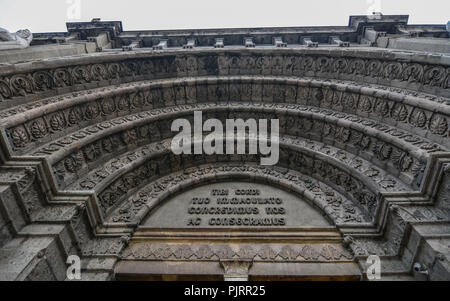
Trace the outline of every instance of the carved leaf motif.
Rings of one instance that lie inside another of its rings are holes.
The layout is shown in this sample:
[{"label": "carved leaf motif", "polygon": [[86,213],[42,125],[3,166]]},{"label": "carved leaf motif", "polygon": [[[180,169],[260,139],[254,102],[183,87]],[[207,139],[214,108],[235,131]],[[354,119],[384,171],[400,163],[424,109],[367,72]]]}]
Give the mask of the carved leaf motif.
[{"label": "carved leaf motif", "polygon": [[87,66],[76,66],[72,71],[72,75],[74,79],[75,83],[80,84],[86,83],[90,82],[91,79],[90,78],[89,73],[87,69]]},{"label": "carved leaf motif", "polygon": [[108,73],[104,65],[100,64],[95,64],[91,66],[91,74],[93,79],[97,81],[105,80],[108,79]]},{"label": "carved leaf motif", "polygon": [[56,87],[63,87],[70,86],[72,85],[71,76],[67,69],[61,68],[60,69],[56,69],[53,74],[53,76],[54,82]]},{"label": "carved leaf motif", "polygon": [[386,189],[386,188],[390,188],[395,187],[396,183],[397,182],[391,179],[385,179],[379,182],[380,186]]},{"label": "carved leaf motif", "polygon": [[393,80],[398,78],[402,70],[402,65],[399,63],[389,63],[385,65],[384,70],[384,74],[385,78]]},{"label": "carved leaf motif", "polygon": [[319,101],[323,100],[324,96],[323,90],[319,88],[320,89],[316,89],[314,93],[314,96],[315,100]]},{"label": "carved leaf motif", "polygon": [[139,259],[145,259],[151,257],[152,253],[152,251],[149,245],[145,244],[135,244],[131,250],[131,254],[134,258]]},{"label": "carved leaf motif", "polygon": [[273,98],[274,102],[280,102],[280,103],[284,102],[285,94],[284,96],[285,92],[284,87],[283,87],[279,85],[273,85],[273,91],[272,89],[273,94]]},{"label": "carved leaf motif", "polygon": [[366,112],[370,112],[370,111],[372,107],[372,101],[370,97],[368,96],[362,96],[361,95],[360,100],[358,107],[361,111]]},{"label": "carved leaf motif", "polygon": [[429,127],[431,132],[434,134],[442,136],[446,134],[447,132],[448,127],[448,123],[446,118],[440,115],[434,115],[431,119]]},{"label": "carved leaf motif", "polygon": [[313,69],[314,59],[310,57],[302,57],[300,63],[300,68],[305,71],[311,71]]},{"label": "carved leaf motif", "polygon": [[25,146],[27,144],[28,140],[28,136],[25,131],[24,129],[19,127],[20,128],[16,128],[11,131],[11,137],[13,141],[13,143],[16,148],[20,148]]},{"label": "carved leaf motif", "polygon": [[316,65],[317,71],[322,72],[329,72],[330,66],[330,58],[325,57],[321,57],[317,60]]},{"label": "carved leaf motif", "polygon": [[245,247],[241,247],[237,253],[238,258],[243,259],[251,259],[255,257],[256,253],[256,252],[252,247],[248,246],[243,246]]},{"label": "carved leaf motif", "polygon": [[33,137],[37,139],[44,137],[47,133],[47,127],[42,120],[37,120],[31,124],[31,126],[30,130]]},{"label": "carved leaf motif", "polygon": [[418,83],[422,82],[423,74],[423,68],[421,65],[417,64],[413,64],[411,65],[410,65],[404,69],[402,78],[404,81],[413,82],[418,82]]},{"label": "carved leaf motif", "polygon": [[300,256],[307,260],[316,260],[319,258],[319,254],[316,249],[313,248],[309,245],[305,245],[302,249],[300,253]]},{"label": "carved leaf motif", "polygon": [[160,259],[167,259],[171,257],[172,253],[172,252],[171,248],[167,245],[162,245],[158,247],[153,251],[155,258]]},{"label": "carved leaf motif", "polygon": [[341,258],[342,254],[334,247],[330,245],[326,245],[324,246],[323,246],[320,253],[322,257],[323,257],[327,260],[337,260]]},{"label": "carved leaf motif", "polygon": [[116,107],[115,102],[113,98],[106,98],[101,101],[101,106],[102,110],[105,115],[109,115],[116,111]]},{"label": "carved leaf motif", "polygon": [[340,127],[336,133],[336,139],[340,141],[345,143],[346,142],[349,140],[351,133],[349,129],[342,127],[341,128]]},{"label": "carved leaf motif", "polygon": [[374,177],[378,175],[379,175],[380,171],[379,173],[379,170],[376,169],[372,167],[370,168],[363,173],[369,177]]},{"label": "carved leaf motif", "polygon": [[33,74],[33,79],[36,86],[39,90],[43,91],[51,89],[54,87],[54,84],[52,76],[47,72],[43,71],[38,71]]},{"label": "carved leaf motif", "polygon": [[194,251],[192,250],[190,246],[186,245],[182,245],[178,247],[173,253],[176,259],[189,259],[194,255]]},{"label": "carved leaf motif", "polygon": [[381,68],[382,65],[380,61],[376,60],[373,60],[368,63],[367,72],[368,75],[374,77],[378,77],[380,72]]},{"label": "carved leaf motif", "polygon": [[85,115],[87,120],[91,120],[95,118],[99,115],[99,111],[98,104],[95,102],[91,102],[86,106]]},{"label": "carved leaf motif", "polygon": [[0,102],[2,101],[2,97],[4,99],[8,99],[12,97],[13,95],[13,94],[9,85],[6,81],[2,80],[0,80]]},{"label": "carved leaf motif", "polygon": [[79,107],[74,107],[76,108],[71,109],[68,116],[68,120],[70,124],[75,124],[79,123],[82,119],[82,113]]},{"label": "carved leaf motif", "polygon": [[122,136],[123,143],[124,143],[127,145],[136,143],[137,139],[137,135],[136,130],[132,129],[133,130],[129,130],[123,133],[122,133],[121,137]]},{"label": "carved leaf motif", "polygon": [[63,115],[61,114],[54,114],[50,119],[50,126],[54,131],[58,131],[62,129],[66,126],[66,123]]},{"label": "carved leaf motif", "polygon": [[408,111],[405,105],[401,104],[397,104],[393,107],[391,115],[394,119],[398,121],[405,121],[408,115]]},{"label": "carved leaf motif", "polygon": [[73,155],[66,159],[65,158],[64,165],[66,168],[66,170],[72,173],[75,173],[81,165],[81,162],[78,157]]},{"label": "carved leaf motif", "polygon": [[440,84],[444,81],[445,73],[445,69],[441,67],[433,67],[425,72],[425,84],[428,84],[432,86],[440,86]]},{"label": "carved leaf motif", "polygon": [[409,168],[412,164],[414,160],[409,156],[408,155],[404,155],[400,163],[399,168],[401,171],[405,171],[409,169]]},{"label": "carved leaf motif", "polygon": [[[119,78],[122,72],[122,68],[120,64],[116,63],[112,63],[107,65],[107,69],[112,79],[113,78]],[[148,60],[147,63],[148,65]]]},{"label": "carved leaf motif", "polygon": [[16,75],[12,77],[11,76],[10,82],[12,87],[18,95],[24,96],[28,93],[29,94],[33,93],[33,86],[32,82],[28,77],[27,75]]},{"label": "carved leaf motif", "polygon": [[89,146],[85,147],[83,151],[88,161],[93,161],[101,155],[101,151],[100,147],[96,142],[95,144],[87,145]]},{"label": "carved leaf motif", "polygon": [[89,190],[93,189],[96,185],[96,183],[90,180],[85,180],[81,182],[79,186],[84,189]]},{"label": "carved leaf motif", "polygon": [[371,143],[371,138],[367,136],[364,136],[361,140],[360,145],[363,150],[365,150],[369,148]]},{"label": "carved leaf motif", "polygon": [[365,63],[363,60],[359,59],[353,59],[350,64],[350,72],[356,75],[362,75],[366,73],[365,67]]},{"label": "carved leaf motif", "polygon": [[117,107],[119,111],[129,110],[130,106],[129,96],[127,95],[121,95],[116,98],[117,100]]},{"label": "carved leaf motif", "polygon": [[411,115],[410,119],[410,123],[420,128],[426,125],[427,119],[425,112],[423,110],[415,109]]},{"label": "carved leaf motif", "polygon": [[220,248],[216,251],[216,255],[221,259],[229,259],[233,258],[234,254],[233,250],[227,245]]},{"label": "carved leaf motif", "polygon": [[262,247],[259,252],[258,254],[260,258],[264,259],[268,259],[272,260],[276,258],[277,257],[277,253],[269,246],[265,245],[267,246]]},{"label": "carved leaf motif", "polygon": [[383,144],[380,148],[378,154],[381,159],[388,159],[390,156],[392,152],[392,147],[386,144]]},{"label": "carved leaf motif", "polygon": [[298,251],[297,251],[290,246],[288,245],[284,246],[283,247],[279,253],[279,256],[286,260],[295,260],[298,256],[299,255]]},{"label": "carved leaf motif", "polygon": [[333,64],[333,71],[339,73],[345,73],[347,68],[348,64],[347,60],[343,58],[339,58],[335,60]]},{"label": "carved leaf motif", "polygon": [[355,109],[356,105],[356,97],[354,94],[350,93],[345,93],[342,101],[345,108],[350,109]]},{"label": "carved leaf motif", "polygon": [[381,99],[377,99],[377,101],[375,107],[375,112],[379,114],[380,116],[384,117],[388,116],[390,109],[389,105],[387,101]]},{"label": "carved leaf motif", "polygon": [[398,149],[397,148],[394,152],[393,150],[392,157],[392,161],[398,166],[399,166],[404,155],[404,152]]},{"label": "carved leaf motif", "polygon": [[343,95],[343,92],[339,91],[335,91],[333,95],[332,102],[332,103],[334,106],[338,106],[341,102],[341,99]]}]

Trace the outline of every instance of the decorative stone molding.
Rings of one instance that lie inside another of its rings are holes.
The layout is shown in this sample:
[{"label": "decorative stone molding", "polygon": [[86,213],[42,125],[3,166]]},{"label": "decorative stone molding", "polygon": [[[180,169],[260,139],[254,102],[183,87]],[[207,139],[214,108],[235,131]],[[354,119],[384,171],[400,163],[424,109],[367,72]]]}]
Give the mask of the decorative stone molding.
[{"label": "decorative stone molding", "polygon": [[[84,272],[102,279],[110,279],[116,261],[170,261],[221,262],[228,276],[246,276],[251,262],[276,263],[305,263],[358,262],[362,270],[368,255],[380,255],[386,275],[413,275],[413,264],[419,261],[427,270],[429,279],[446,279],[444,249],[450,221],[449,197],[450,97],[449,86],[450,70],[448,57],[364,47],[352,47],[355,43],[376,45],[395,35],[405,36],[426,30],[428,34],[438,37],[443,31],[439,26],[417,27],[408,25],[405,16],[376,16],[372,18],[357,16],[350,19],[350,27],[318,35],[303,29],[256,29],[252,31],[212,30],[170,33],[166,31],[132,33],[123,31],[120,22],[68,23],[69,33],[56,34],[52,41],[70,41],[84,39],[95,42],[99,52],[113,46],[120,51],[13,64],[1,64],[0,69],[0,251],[14,245],[29,261],[0,260],[16,279],[63,279],[66,266],[62,258],[74,253],[82,256]],[[313,234],[307,242],[292,234],[266,235],[264,243],[251,244],[245,235],[230,242],[226,236],[209,244],[204,236],[201,243],[189,245],[174,236],[146,235],[141,225],[148,215],[175,195],[198,186],[227,181],[231,179],[252,182],[280,188],[300,198],[324,215],[335,235]],[[257,166],[258,156],[175,156],[170,152],[171,122],[176,118],[192,116],[195,110],[201,110],[206,118],[280,119],[280,161],[276,167]],[[43,43],[47,34],[39,34],[36,43]],[[139,45],[157,50],[136,49]]]},{"label": "decorative stone molding", "polygon": [[137,242],[123,252],[121,257],[125,259],[150,260],[191,260],[212,261],[219,260],[225,270],[225,274],[246,275],[252,262],[315,262],[338,261],[350,261],[353,257],[350,253],[338,244],[299,244],[294,246],[290,245],[263,245],[256,248],[250,245],[245,245],[231,246],[228,244],[199,244],[195,246],[191,246],[186,244],[175,244],[141,243]]},{"label": "decorative stone molding", "polygon": [[[109,54],[113,62],[91,64],[73,65],[69,60],[64,67],[34,70],[27,73],[4,75],[0,72],[0,92],[2,102],[6,103],[16,97],[27,97],[33,94],[45,92],[50,90],[56,92],[57,88],[75,87],[90,83],[97,83],[111,80],[141,77],[143,79],[152,79],[173,78],[186,76],[223,75],[265,75],[302,77],[304,76],[335,79],[353,80],[364,83],[381,83],[386,85],[397,86],[419,91],[436,91],[435,94],[449,97],[450,68],[444,65],[433,65],[416,62],[403,63],[379,58],[365,58],[363,51],[361,57],[344,56],[338,52],[330,51],[328,56],[321,53],[315,54],[300,50],[295,52],[287,51],[282,55],[273,53],[269,50],[255,50],[255,53],[233,57],[228,53],[221,54],[209,52],[205,50],[197,50],[198,54],[184,55],[177,54],[160,56],[148,54],[146,58],[130,59],[118,54]],[[187,64],[188,58],[192,63]]]}]

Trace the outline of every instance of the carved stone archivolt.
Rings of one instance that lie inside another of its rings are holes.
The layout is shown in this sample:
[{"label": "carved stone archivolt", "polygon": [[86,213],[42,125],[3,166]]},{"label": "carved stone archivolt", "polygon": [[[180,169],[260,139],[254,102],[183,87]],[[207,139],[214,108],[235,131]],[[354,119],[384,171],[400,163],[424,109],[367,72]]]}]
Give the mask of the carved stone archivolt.
[{"label": "carved stone archivolt", "polygon": [[[289,189],[296,193],[304,196],[315,206],[322,209],[334,222],[339,224],[368,222],[370,218],[358,207],[344,197],[338,192],[327,186],[297,172],[280,169],[259,167],[258,165],[243,166],[239,164],[217,164],[209,166],[204,166],[187,168],[184,172],[175,173],[162,178],[151,183],[121,203],[117,208],[109,217],[109,222],[120,222],[130,223],[130,225],[136,224],[147,215],[150,209],[158,205],[167,198],[167,190],[171,189],[173,193],[184,190],[188,187],[190,187],[204,183],[218,181],[214,179],[228,180],[234,177],[244,180],[251,180],[259,182],[266,183],[288,189],[289,185],[294,186]],[[110,196],[111,191],[106,191],[104,197]],[[282,183],[277,183],[277,179],[283,179]]]},{"label": "carved stone archivolt", "polygon": [[[189,117],[195,109],[210,113],[214,111],[224,112],[221,118],[226,118],[227,112],[230,108],[234,110],[235,114],[242,112],[243,117],[252,118],[259,114],[263,114],[267,118],[279,118],[281,123],[281,132],[293,136],[303,135],[314,140],[331,141],[337,145],[353,144],[353,148],[347,148],[351,153],[358,154],[376,164],[384,165],[383,161],[390,161],[398,173],[410,173],[408,183],[412,184],[415,178],[420,172],[424,166],[424,161],[428,154],[441,150],[438,145],[427,142],[423,139],[390,127],[341,114],[336,114],[326,110],[318,111],[298,105],[271,105],[257,106],[253,104],[241,104],[228,103],[224,104],[204,104],[176,107],[169,109],[161,109],[132,115],[96,125],[85,129],[51,143],[35,151],[34,155],[48,157],[50,162],[59,162],[58,172],[68,173],[79,172],[85,167],[95,165],[97,161],[115,151],[170,137],[174,135],[167,130],[172,120],[181,116]],[[167,120],[159,118],[159,114],[166,116],[174,116]],[[77,149],[83,144],[82,150],[74,152],[73,144]],[[262,110],[261,113],[250,112],[254,110]],[[100,139],[96,137],[104,137],[112,134],[112,136]],[[289,108],[288,114],[284,113],[286,108]],[[278,110],[277,114],[272,113],[274,109]],[[341,122],[343,116],[347,122]]]},{"label": "carved stone archivolt", "polygon": [[[374,192],[385,191],[406,191],[407,187],[399,180],[387,174],[382,170],[374,167],[368,162],[336,148],[306,140],[298,140],[291,138],[281,138],[281,153],[280,166],[293,170],[298,170],[305,174],[329,184],[349,198],[358,201],[368,216],[372,216],[376,207],[376,198]],[[121,157],[110,160],[77,181],[70,189],[95,190],[98,194],[100,203],[104,213],[110,208],[118,205],[126,194],[153,179],[164,176],[166,174],[208,162],[221,161],[220,156],[214,156],[208,159],[203,156],[184,156],[177,158],[170,154],[170,139],[161,144],[157,143],[126,153]],[[243,156],[239,158],[234,158],[233,162],[257,162],[257,156]],[[184,175],[172,176],[172,182],[169,186],[177,186],[175,179],[185,180]],[[341,163],[347,164],[354,170],[350,175],[346,170],[342,168]],[[252,171],[240,170],[244,172],[258,174],[259,170],[255,167]],[[355,173],[361,174],[358,178],[365,179],[365,183],[354,178]],[[134,201],[139,204],[144,205],[146,200]],[[375,191],[372,185],[379,186]],[[331,156],[336,159],[328,161]],[[162,186],[159,182],[156,186]],[[322,154],[322,158],[317,154]],[[362,221],[360,217],[356,219]]]},{"label": "carved stone archivolt", "polygon": [[272,50],[254,50],[243,55],[226,52],[222,53],[196,50],[196,54],[188,55],[184,54],[156,55],[141,53],[142,58],[137,59],[123,54],[104,54],[110,62],[89,64],[87,59],[82,58],[67,60],[66,65],[56,68],[38,68],[28,73],[1,76],[0,81],[0,94],[3,101],[56,89],[70,87],[80,87],[84,84],[123,79],[130,81],[136,78],[155,79],[210,75],[260,75],[291,76],[299,77],[306,76],[339,79],[355,79],[367,83],[380,82],[389,83],[393,86],[407,84],[409,89],[435,91],[444,96],[448,96],[450,69],[446,66],[414,62],[414,57],[410,55],[412,62],[402,63],[391,59],[381,58],[372,58],[370,52],[360,51],[361,57],[347,56],[339,51],[328,51],[324,55],[320,51],[298,50],[292,54],[292,50],[278,51],[275,55]]},{"label": "carved stone archivolt", "polygon": [[[399,94],[391,96],[392,100],[375,90],[361,94],[361,88],[357,86],[338,86],[322,83],[322,87],[316,87],[320,82],[290,80],[288,84],[283,80],[272,78],[255,81],[247,78],[248,84],[242,83],[245,79],[231,79],[225,78],[221,80],[209,79],[214,82],[206,84],[208,78],[187,84],[185,80],[178,83],[154,84],[150,87],[142,88],[136,93],[136,87],[132,87],[131,92],[111,96],[111,92],[105,93],[103,98],[95,98],[90,95],[64,101],[64,106],[70,106],[63,110],[53,111],[60,106],[49,104],[42,107],[42,103],[36,103],[36,107],[31,115],[28,107],[27,115],[21,114],[7,118],[2,123],[9,128],[8,132],[15,148],[20,151],[29,144],[35,145],[49,140],[47,133],[57,137],[69,130],[76,130],[76,126],[97,122],[144,109],[165,108],[181,104],[191,104],[215,101],[219,102],[230,101],[238,102],[289,103],[339,111],[359,117],[367,117],[389,123],[407,131],[413,130],[428,136],[431,141],[448,145],[442,138],[448,135],[448,107],[437,104],[427,106],[417,106],[412,98],[409,101]],[[17,115],[17,111],[4,111],[5,117],[13,112]],[[46,114],[42,117],[30,119],[30,116]],[[250,92],[249,97],[244,97],[242,91]],[[30,120],[25,123],[20,123],[24,117]],[[371,96],[378,92],[379,96]],[[433,113],[437,109],[440,113]],[[129,87],[121,90],[130,90]]]},{"label": "carved stone archivolt", "polygon": [[[186,261],[313,262],[351,262],[373,254],[385,257],[392,270],[408,274],[422,240],[434,239],[432,235],[417,236],[450,222],[448,181],[450,136],[449,66],[443,63],[431,62],[403,53],[408,59],[399,60],[396,53],[386,57],[364,49],[350,52],[338,50],[303,49],[201,50],[179,51],[101,54],[101,60],[85,57],[69,58],[56,62],[36,62],[14,71],[0,71],[0,161],[0,185],[6,189],[0,191],[0,230],[11,239],[18,235],[42,235],[56,229],[41,229],[44,224],[59,225],[62,230],[55,235],[65,254],[79,254],[86,258],[108,258],[144,261]],[[189,244],[179,242],[141,241],[131,236],[150,213],[178,193],[210,183],[224,182],[231,179],[254,182],[280,188],[302,198],[327,218],[340,235],[331,242],[234,244],[221,242]],[[259,166],[257,155],[174,156],[170,150],[172,120],[179,118],[192,119],[194,111],[202,111],[205,118],[280,119],[280,159],[278,165],[271,167]],[[433,225],[421,233],[420,223]]]}]

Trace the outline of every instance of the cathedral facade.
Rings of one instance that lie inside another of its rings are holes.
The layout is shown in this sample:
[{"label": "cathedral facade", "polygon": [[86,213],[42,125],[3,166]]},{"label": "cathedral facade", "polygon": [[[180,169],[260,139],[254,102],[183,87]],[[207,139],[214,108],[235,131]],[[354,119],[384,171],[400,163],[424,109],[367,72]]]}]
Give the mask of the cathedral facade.
[{"label": "cathedral facade", "polygon": [[[124,31],[120,21],[67,22],[67,33],[0,32],[0,280],[203,280],[450,280],[450,38],[445,25],[409,25],[407,15],[351,16],[348,26]],[[279,120],[278,163],[264,166],[259,153],[173,153],[173,122],[181,118],[194,124],[195,113],[200,111],[204,120]]]}]

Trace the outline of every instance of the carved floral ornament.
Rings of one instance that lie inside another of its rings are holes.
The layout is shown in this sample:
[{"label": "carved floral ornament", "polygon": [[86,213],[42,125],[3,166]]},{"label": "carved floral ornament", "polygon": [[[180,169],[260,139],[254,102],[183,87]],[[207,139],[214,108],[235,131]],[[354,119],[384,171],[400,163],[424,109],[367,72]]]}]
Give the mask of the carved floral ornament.
[{"label": "carved floral ornament", "polygon": [[[120,205],[107,219],[109,223],[123,222],[128,223],[139,223],[141,219],[145,217],[149,210],[169,196],[166,191],[170,186],[172,194],[177,191],[186,189],[194,184],[210,181],[216,177],[224,179],[235,177],[251,177],[255,181],[267,182],[271,185],[279,186],[278,179],[284,179],[285,183],[289,183],[298,189],[299,193],[306,190],[310,191],[315,197],[311,200],[329,216],[331,220],[338,224],[367,222],[367,218],[357,206],[337,192],[326,185],[306,176],[294,171],[279,170],[276,168],[266,168],[251,165],[245,166],[233,164],[214,164],[208,166],[204,165],[196,167],[188,167],[182,172],[177,172],[162,176],[139,190],[139,191],[121,203]],[[107,192],[108,200],[112,200],[109,196],[111,192]]]},{"label": "carved floral ornament", "polygon": [[[103,168],[99,168],[90,173],[89,176],[83,177],[74,189],[91,190],[95,190],[97,185],[103,185],[107,184],[106,190],[99,192],[99,201],[104,211],[121,202],[121,201],[131,189],[135,189],[141,186],[150,180],[155,179],[173,170],[187,167],[188,165],[183,166],[173,158],[168,155],[161,157],[152,157],[145,163],[143,160],[142,155],[151,153],[151,147],[144,151],[136,151],[119,159],[114,159],[106,164]],[[296,155],[289,155],[289,157],[296,158],[296,160],[289,159],[288,163],[290,168],[296,169],[303,164],[310,166],[314,165],[318,175],[322,178],[344,188],[344,192],[351,195],[360,200],[362,206],[368,208],[369,212],[373,210],[374,202],[374,196],[370,194],[367,189],[362,189],[363,184],[335,168],[329,166],[329,164],[318,160],[312,160],[307,156],[294,157]],[[379,189],[389,191],[404,189],[399,181],[391,177],[386,175],[380,170],[369,166],[370,164],[361,165],[357,161],[356,164],[361,170],[360,172],[379,185]],[[112,183],[110,179],[119,171],[129,170],[132,165],[138,163],[138,158],[142,163],[125,175]],[[74,165],[74,159],[64,162],[65,168],[69,167],[74,168],[73,172],[80,170],[80,166]],[[200,158],[201,162],[191,164],[199,164],[206,162],[205,158]],[[184,164],[188,164],[187,158],[184,158]],[[309,173],[308,169],[302,169],[303,172]],[[246,158],[247,163],[253,160]],[[58,168],[55,173],[59,173]],[[69,163],[73,165],[66,166]]]},{"label": "carved floral ornament", "polygon": [[[70,173],[81,172],[83,166],[97,164],[104,156],[108,156],[114,151],[126,150],[131,145],[139,145],[158,141],[172,136],[171,132],[165,132],[160,130],[168,127],[170,120],[160,120],[143,124],[137,127],[129,128],[110,136],[101,136],[105,138],[93,140],[89,138],[100,134],[103,129],[108,131],[112,129],[113,124],[103,123],[98,126],[92,127],[58,140],[51,144],[36,151],[36,155],[53,157],[59,154],[64,154],[55,168],[63,181],[70,181]],[[294,136],[301,136],[302,130],[308,128],[314,133],[318,130],[322,132],[324,137],[347,143],[351,143],[362,150],[373,154],[383,161],[390,160],[400,171],[415,175],[423,164],[421,160],[416,158],[411,154],[389,143],[366,136],[360,132],[330,125],[329,123],[322,125],[308,119],[304,120],[297,118],[290,119],[285,116],[281,117],[282,133]],[[72,149],[72,145],[81,150],[74,153],[66,151]],[[127,119],[117,122],[122,128]],[[89,144],[82,143],[83,139],[89,139]],[[293,140],[288,143],[298,143]],[[340,161],[346,158],[336,158]],[[328,154],[326,150],[323,151]]]},{"label": "carved floral ornament", "polygon": [[[160,114],[174,113],[183,111],[198,109],[210,111],[213,110],[224,110],[229,107],[242,108],[248,108],[254,105],[258,110],[271,108],[280,109],[289,109],[289,113],[304,114],[301,112],[312,112],[314,116],[318,114],[325,116],[329,119],[335,117],[340,119],[344,118],[352,122],[358,123],[364,126],[369,126],[378,130],[388,133],[409,143],[420,144],[422,149],[430,150],[434,148],[434,151],[439,150],[438,146],[431,147],[431,144],[418,137],[416,137],[400,130],[371,121],[349,115],[324,109],[320,110],[295,104],[262,104],[238,103],[206,104],[186,105],[163,109],[158,109],[124,117],[105,122],[89,127],[84,130],[61,139],[56,145],[61,143],[64,145],[70,144],[70,141],[76,141],[112,127],[126,123],[132,124],[136,121],[151,118]],[[27,130],[20,126],[9,131],[13,141],[19,147],[29,141]],[[37,122],[37,120],[30,123],[30,129],[34,127],[37,137],[48,129],[43,121]],[[338,134],[338,138],[345,142],[347,136],[343,135],[345,134],[341,130]],[[335,125],[327,123],[325,130],[329,131]],[[303,119],[300,121],[309,123],[306,127],[311,127],[311,122]],[[324,117],[318,117],[318,121],[312,121],[320,123],[320,121]],[[42,149],[41,153],[49,153]],[[306,125],[301,125],[302,129]],[[314,130],[317,126],[312,127]]]},{"label": "carved floral ornament", "polygon": [[[443,141],[439,137],[448,136],[448,118],[440,113],[435,113],[416,107],[371,96],[325,88],[312,88],[301,86],[294,86],[268,85],[269,89],[265,89],[265,85],[253,84],[252,90],[273,91],[279,89],[287,94],[291,86],[297,99],[281,98],[267,98],[261,95],[262,106],[275,106],[267,102],[285,103],[276,105],[280,108],[303,110],[324,113],[328,115],[343,116],[373,126],[378,124],[368,120],[364,121],[357,117],[370,115],[372,119],[385,120],[392,124],[400,122],[408,127],[412,127],[421,131],[429,131],[432,135],[428,138],[439,142]],[[215,94],[217,90],[213,91],[214,94],[206,93],[202,99],[197,98],[190,101],[186,99],[177,99],[173,96],[168,97],[164,103],[159,101],[167,94],[166,90],[172,90],[176,87],[169,86],[164,88],[158,87],[101,99],[70,107],[64,110],[48,113],[44,116],[28,121],[21,125],[17,125],[7,130],[14,147],[19,150],[36,144],[43,140],[49,139],[47,133],[60,135],[81,123],[87,124],[113,117],[133,112],[140,111],[140,116],[144,116],[147,112],[141,110],[150,109],[153,116],[165,110],[160,108],[170,106],[175,110],[179,107],[175,104],[201,102],[204,98],[213,101],[228,101],[228,95],[221,99]],[[194,89],[197,95],[202,93],[200,86],[190,86],[184,85],[183,89]],[[324,110],[314,110],[315,106],[324,108]],[[211,85],[202,87],[208,92]],[[347,115],[340,115],[337,111],[344,111]],[[341,139],[345,139],[344,132],[340,132]],[[243,85],[236,84],[238,89],[242,89]],[[241,102],[244,106],[246,100],[241,98]],[[402,132],[398,130],[398,136],[403,136]],[[222,85],[212,85],[219,89]],[[136,118],[134,114],[128,118]],[[293,101],[292,105],[285,104]],[[304,104],[305,108],[299,108]],[[182,95],[190,94],[186,92]],[[334,111],[325,111],[329,109]],[[42,111],[46,112],[43,107]]]},{"label": "carved floral ornament", "polygon": [[115,62],[87,65],[78,65],[37,71],[0,77],[0,97],[2,101],[58,88],[74,86],[87,83],[137,76],[145,76],[152,79],[186,76],[219,75],[273,75],[296,76],[323,76],[333,78],[337,78],[353,76],[362,81],[366,77],[390,81],[408,82],[412,89],[416,89],[414,85],[429,87],[437,87],[445,90],[449,89],[450,73],[450,67],[435,65],[428,65],[420,63],[402,63],[391,61],[365,58],[321,56],[302,54],[291,54],[277,55],[258,53],[251,56],[226,54],[220,55],[205,52],[197,55],[173,55],[123,60]]},{"label": "carved floral ornament", "polygon": [[202,244],[194,246],[183,244],[157,244],[135,243],[121,254],[122,259],[153,260],[198,260],[215,261],[221,259],[239,259],[259,261],[290,261],[294,262],[315,261],[349,261],[354,257],[340,245],[324,244],[286,245],[264,245],[260,246],[240,245],[236,250],[225,244]]}]

